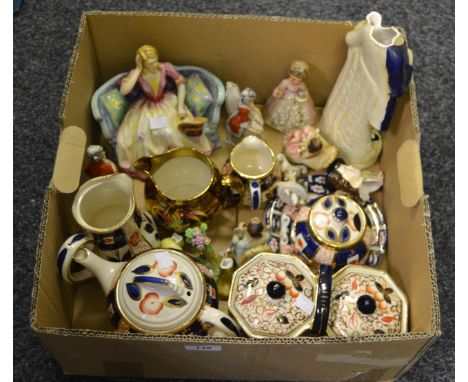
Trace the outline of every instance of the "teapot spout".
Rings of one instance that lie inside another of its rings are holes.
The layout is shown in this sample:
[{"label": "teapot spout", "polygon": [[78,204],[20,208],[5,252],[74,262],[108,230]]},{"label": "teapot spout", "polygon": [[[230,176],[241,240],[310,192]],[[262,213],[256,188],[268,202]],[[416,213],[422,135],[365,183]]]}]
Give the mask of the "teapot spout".
[{"label": "teapot spout", "polygon": [[86,247],[84,247],[79,251],[78,251],[74,257],[74,261],[80,264],[91,271],[100,283],[106,296],[110,293],[115,286],[122,269],[128,262],[111,262],[103,259]]}]

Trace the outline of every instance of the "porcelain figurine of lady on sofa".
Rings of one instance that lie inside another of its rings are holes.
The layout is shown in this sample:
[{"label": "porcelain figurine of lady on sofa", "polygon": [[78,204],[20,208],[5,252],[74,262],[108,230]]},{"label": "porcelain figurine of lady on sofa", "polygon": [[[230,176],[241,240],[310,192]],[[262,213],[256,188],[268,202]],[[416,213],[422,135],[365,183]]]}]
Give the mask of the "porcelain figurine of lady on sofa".
[{"label": "porcelain figurine of lady on sofa", "polygon": [[[173,147],[193,147],[209,155],[213,149],[213,145],[203,133],[202,127],[206,123],[207,119],[203,117],[194,117],[185,104],[185,78],[174,68],[172,64],[159,62],[157,49],[149,45],[145,45],[138,48],[136,56],[136,67],[121,80],[120,91],[122,95],[127,95],[138,85],[141,89],[141,95],[132,103],[119,127],[116,138],[116,150],[119,166],[124,170],[132,172],[134,162],[141,157],[161,154]],[[177,94],[167,89],[169,79],[173,80],[177,88]]]}]

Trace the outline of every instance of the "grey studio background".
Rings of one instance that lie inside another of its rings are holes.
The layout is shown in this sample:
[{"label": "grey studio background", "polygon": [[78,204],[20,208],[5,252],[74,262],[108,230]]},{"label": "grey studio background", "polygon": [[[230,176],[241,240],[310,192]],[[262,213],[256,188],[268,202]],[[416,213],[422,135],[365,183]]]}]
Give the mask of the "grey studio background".
[{"label": "grey studio background", "polygon": [[[14,379],[29,381],[57,381],[100,380],[104,378],[91,378],[63,376],[61,368],[42,346],[37,336],[29,327],[29,313],[36,244],[44,192],[51,178],[60,129],[58,117],[59,107],[70,58],[75,41],[81,13],[87,10],[135,10],[270,15],[316,19],[361,20],[371,9],[382,13],[384,25],[400,25],[406,28],[409,45],[414,54],[419,115],[422,134],[421,147],[425,190],[432,208],[432,222],[441,306],[443,335],[439,340],[401,380],[406,381],[454,381],[454,180],[454,3],[450,1],[342,1],[338,0],[312,1],[179,1],[105,0],[71,1],[55,0],[41,1],[25,0],[22,9],[14,18],[14,283]],[[118,379],[123,382],[134,379]]]}]

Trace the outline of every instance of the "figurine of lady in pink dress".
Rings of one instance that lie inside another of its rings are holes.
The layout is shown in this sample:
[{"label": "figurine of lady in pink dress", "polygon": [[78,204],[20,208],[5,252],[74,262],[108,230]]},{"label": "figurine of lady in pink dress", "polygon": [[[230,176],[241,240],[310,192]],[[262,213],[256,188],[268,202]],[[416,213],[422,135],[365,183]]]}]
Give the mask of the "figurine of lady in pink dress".
[{"label": "figurine of lady in pink dress", "polygon": [[[202,134],[202,127],[207,118],[194,118],[185,105],[185,92],[184,77],[176,71],[170,63],[159,63],[157,50],[152,46],[144,45],[137,50],[136,59],[136,68],[130,71],[127,76],[123,78],[120,89],[123,95],[129,94],[138,83],[142,91],[140,97],[132,104],[118,130],[116,141],[116,151],[120,167],[131,173],[136,160],[144,156],[161,154],[173,147],[191,147],[210,155],[214,147],[207,137]],[[177,86],[177,96],[174,92],[165,90],[170,76]]]},{"label": "figurine of lady in pink dress", "polygon": [[311,125],[315,124],[316,114],[313,101],[304,82],[309,70],[307,63],[303,61],[295,61],[290,65],[289,77],[283,80],[275,89],[265,105],[263,112],[265,122],[274,128],[282,132],[287,132],[301,128],[306,125]]}]

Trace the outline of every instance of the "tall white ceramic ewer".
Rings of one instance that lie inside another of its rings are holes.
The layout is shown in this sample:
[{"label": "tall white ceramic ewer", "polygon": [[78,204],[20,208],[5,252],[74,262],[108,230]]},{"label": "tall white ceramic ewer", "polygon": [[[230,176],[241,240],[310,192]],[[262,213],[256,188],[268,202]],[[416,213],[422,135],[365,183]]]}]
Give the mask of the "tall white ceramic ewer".
[{"label": "tall white ceramic ewer", "polygon": [[151,216],[137,210],[133,189],[133,183],[131,178],[124,174],[115,174],[91,179],[84,183],[79,189],[75,197],[72,207],[73,216],[84,231],[92,235],[97,251],[101,257],[114,261],[119,261],[127,259],[150,249],[159,247],[160,241],[158,230]]},{"label": "tall white ceramic ewer", "polygon": [[368,168],[376,162],[382,149],[382,139],[380,131],[386,131],[389,127],[398,97],[402,96],[407,90],[411,78],[413,58],[411,50],[407,46],[403,35],[396,27],[382,27],[382,16],[376,12],[372,12],[367,15],[366,19],[356,25],[354,29],[346,34],[345,40],[348,47],[347,59],[341,71],[324,108],[319,126],[322,135],[333,145],[339,149],[340,155],[346,163],[360,169]]}]

